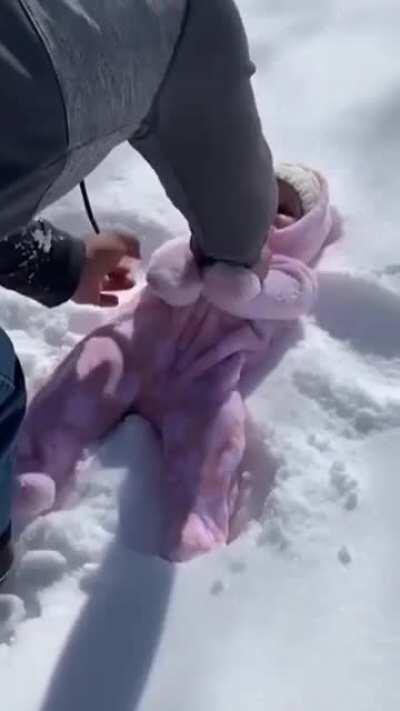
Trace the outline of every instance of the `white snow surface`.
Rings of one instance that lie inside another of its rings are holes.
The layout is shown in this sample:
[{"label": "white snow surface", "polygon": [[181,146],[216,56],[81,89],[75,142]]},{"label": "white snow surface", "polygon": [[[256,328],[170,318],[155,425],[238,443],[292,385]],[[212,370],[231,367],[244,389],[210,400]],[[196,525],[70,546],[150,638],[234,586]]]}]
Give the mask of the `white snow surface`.
[{"label": "white snow surface", "polygon": [[[129,549],[130,541],[142,539],[143,550],[158,521],[151,490],[160,461],[159,445],[148,423],[134,416],[85,459],[76,499],[68,509],[37,520],[21,536],[16,569],[0,595],[0,709],[4,711],[393,711],[400,709],[400,517],[398,513],[400,497],[400,259],[398,219],[400,147],[399,134],[400,91],[399,0],[279,0],[240,0],[258,70],[255,86],[265,131],[277,160],[300,161],[323,170],[330,183],[333,199],[344,217],[344,240],[329,249],[321,265],[321,291],[318,312],[304,324],[304,337],[288,353],[250,401],[251,411],[265,432],[265,475],[271,487],[264,518],[231,547],[189,564],[175,567]],[[159,243],[186,231],[186,224],[167,200],[150,168],[127,146],[117,149],[88,181],[99,223],[133,229],[141,236],[146,258]],[[50,312],[14,294],[2,291],[1,324],[8,330],[23,361],[31,392],[80,337],[105,317],[96,309],[68,305]],[[48,211],[52,221],[81,235],[88,230],[77,190]],[[118,533],[120,512],[125,521],[125,543]]]}]

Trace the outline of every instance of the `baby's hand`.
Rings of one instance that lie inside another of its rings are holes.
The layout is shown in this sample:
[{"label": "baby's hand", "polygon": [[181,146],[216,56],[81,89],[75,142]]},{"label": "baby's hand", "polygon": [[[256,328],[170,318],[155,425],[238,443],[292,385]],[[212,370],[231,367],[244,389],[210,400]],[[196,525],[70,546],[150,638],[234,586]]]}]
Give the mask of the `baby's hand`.
[{"label": "baby's hand", "polygon": [[[290,183],[280,178],[277,178],[279,192],[279,196],[277,220],[282,220],[282,218],[286,220],[285,227],[299,219],[304,215],[301,199],[298,193]],[[291,220],[288,223],[287,220]],[[278,227],[280,225],[274,225]]]},{"label": "baby's hand", "polygon": [[284,229],[295,223],[297,220],[293,217],[280,213],[278,213],[275,219],[273,224],[276,229]]}]

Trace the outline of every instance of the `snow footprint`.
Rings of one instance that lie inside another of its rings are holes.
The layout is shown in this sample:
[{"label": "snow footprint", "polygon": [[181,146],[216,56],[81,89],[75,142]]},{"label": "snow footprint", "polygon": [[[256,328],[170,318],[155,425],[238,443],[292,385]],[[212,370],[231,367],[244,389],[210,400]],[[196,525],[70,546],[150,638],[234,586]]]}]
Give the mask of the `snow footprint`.
[{"label": "snow footprint", "polygon": [[[397,359],[400,351],[400,300],[396,290],[387,288],[375,280],[362,275],[358,276],[344,273],[326,273],[319,274],[320,291],[318,301],[315,311],[315,316],[319,326],[337,340],[350,344],[354,350],[360,353],[387,359]],[[381,275],[392,279],[397,277],[400,271],[400,265],[389,265]]]},{"label": "snow footprint", "polygon": [[317,403],[322,410],[326,412],[334,429],[339,429],[339,434],[349,439],[361,439],[371,434],[400,426],[400,400],[387,398],[381,402],[365,389],[356,383],[342,382],[329,372],[315,372],[307,370],[298,370],[293,373],[293,380],[296,387],[301,394]]}]

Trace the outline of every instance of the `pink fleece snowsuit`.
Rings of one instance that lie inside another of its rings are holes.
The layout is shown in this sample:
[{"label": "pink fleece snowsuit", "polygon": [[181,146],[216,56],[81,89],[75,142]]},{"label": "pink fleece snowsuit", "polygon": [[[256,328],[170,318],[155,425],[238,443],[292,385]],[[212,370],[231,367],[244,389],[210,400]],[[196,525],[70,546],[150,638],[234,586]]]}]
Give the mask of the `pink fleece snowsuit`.
[{"label": "pink fleece snowsuit", "polygon": [[326,183],[321,176],[300,168],[303,191],[309,189],[307,212],[300,220],[282,229],[273,228],[259,263],[253,270],[216,264],[199,272],[186,240],[172,240],[161,247],[153,256],[148,269],[147,282],[111,322],[93,332],[75,348],[32,402],[21,434],[18,459],[19,507],[48,510],[58,505],[85,447],[106,435],[129,413],[138,413],[151,422],[161,436],[164,460],[163,480],[165,495],[166,522],[161,555],[172,560],[186,560],[230,541],[232,519],[239,504],[241,485],[239,469],[246,445],[244,396],[250,392],[267,368],[271,343],[283,321],[296,319],[311,311],[318,291],[315,274],[308,264],[319,254],[331,230],[332,216]]}]

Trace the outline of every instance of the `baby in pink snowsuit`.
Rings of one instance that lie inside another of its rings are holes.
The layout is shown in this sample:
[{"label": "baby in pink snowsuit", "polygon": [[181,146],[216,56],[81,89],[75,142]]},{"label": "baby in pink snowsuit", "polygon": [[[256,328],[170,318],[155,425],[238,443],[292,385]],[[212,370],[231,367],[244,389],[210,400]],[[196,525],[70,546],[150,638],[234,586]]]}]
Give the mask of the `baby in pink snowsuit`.
[{"label": "baby in pink snowsuit", "polygon": [[154,253],[147,274],[147,282],[111,322],[94,331],[74,349],[31,403],[20,440],[18,459],[18,509],[35,515],[59,505],[85,447],[108,434],[128,413],[137,412],[152,423],[162,439],[166,521],[161,556],[181,562],[228,542],[232,535],[232,522],[240,507],[242,483],[239,472],[246,445],[245,426],[247,416],[243,398],[253,389],[268,367],[271,344],[283,322],[297,319],[312,309],[317,293],[316,275],[308,265],[320,254],[333,226],[326,181],[319,175],[301,166],[282,165],[277,175],[291,184],[299,195],[304,215],[297,221],[281,218],[271,230],[259,263],[252,269],[218,263],[199,270],[186,240],[171,240]]}]

